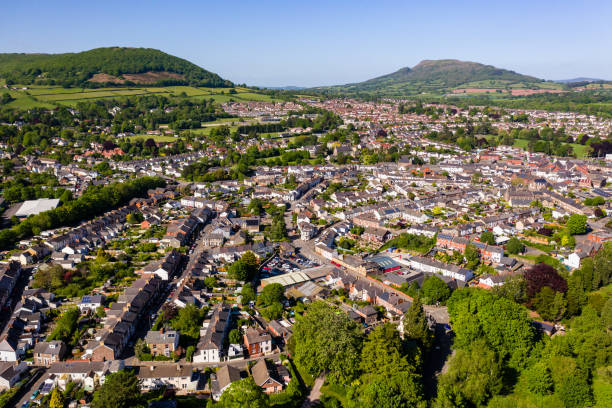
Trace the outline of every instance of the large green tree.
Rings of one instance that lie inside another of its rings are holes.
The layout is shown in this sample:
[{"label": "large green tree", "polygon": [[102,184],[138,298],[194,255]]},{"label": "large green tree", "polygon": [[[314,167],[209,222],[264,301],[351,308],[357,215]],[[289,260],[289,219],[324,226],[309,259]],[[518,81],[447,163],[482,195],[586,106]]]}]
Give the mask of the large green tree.
[{"label": "large green tree", "polygon": [[421,358],[419,349],[413,348],[407,350],[402,343],[395,325],[387,323],[376,328],[368,334],[363,344],[360,367],[363,373],[360,383],[364,385],[355,390],[354,396],[359,402],[355,405],[364,406],[397,408],[414,407],[423,402],[422,380],[419,371]]},{"label": "large green tree", "polygon": [[572,235],[580,234],[584,234],[587,230],[587,219],[586,215],[578,214],[572,214],[568,219],[566,225],[567,231]]},{"label": "large green tree", "polygon": [[429,328],[424,309],[421,301],[419,297],[415,297],[412,304],[404,316],[403,325],[403,331],[405,339],[414,341],[425,350],[428,350],[432,346],[434,337],[432,332]]},{"label": "large green tree", "polygon": [[511,367],[520,368],[526,364],[526,359],[535,343],[535,332],[525,308],[508,299],[502,298],[482,289],[472,288],[455,291],[448,302],[448,309],[455,336],[454,346],[466,349],[480,339],[484,339],[489,347],[504,361]]},{"label": "large green tree", "polygon": [[444,302],[448,299],[451,294],[451,290],[443,280],[436,275],[432,275],[424,281],[422,288],[423,302],[427,304],[433,304],[437,302]]},{"label": "large green tree", "polygon": [[290,341],[290,349],[297,363],[304,368],[312,375],[317,376],[323,372],[327,373],[327,379],[333,383],[347,384],[358,376],[361,354],[362,332],[358,325],[337,307],[318,301],[310,305],[304,315],[298,319],[293,328],[293,334]]},{"label": "large green tree", "polygon": [[252,378],[245,378],[231,384],[229,388],[226,389],[220,397],[219,404],[222,408],[266,408],[270,406],[268,395],[264,393],[262,388],[255,384]]},{"label": "large green tree", "polygon": [[132,371],[122,370],[117,372],[107,375],[104,383],[95,393],[91,404],[92,408],[129,408],[144,407],[145,405],[142,400],[140,389],[139,381],[137,377]]},{"label": "large green tree", "polygon": [[487,346],[485,342],[481,340],[474,343],[470,349],[458,349],[451,359],[448,371],[440,376],[438,387],[438,396],[435,406],[441,408],[448,408],[460,406],[473,406],[477,407],[484,406],[489,399],[500,392],[502,388],[502,368],[496,353]]}]

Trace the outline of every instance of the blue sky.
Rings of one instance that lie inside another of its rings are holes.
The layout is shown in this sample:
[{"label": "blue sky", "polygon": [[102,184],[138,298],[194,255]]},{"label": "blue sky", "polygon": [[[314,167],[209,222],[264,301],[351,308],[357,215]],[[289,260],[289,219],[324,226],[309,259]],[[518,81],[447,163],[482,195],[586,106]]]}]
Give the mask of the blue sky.
[{"label": "blue sky", "polygon": [[450,58],[480,62],[547,79],[561,79],[583,76],[612,79],[612,1],[521,0],[511,1],[430,0],[422,1],[332,1],[265,1],[160,1],[152,0],[56,1],[15,1],[4,5],[0,28],[0,52],[70,52],[115,45],[156,48],[191,61],[237,83],[266,86],[300,85],[309,86],[339,84],[359,81],[392,72],[402,67],[416,65],[420,60]]}]

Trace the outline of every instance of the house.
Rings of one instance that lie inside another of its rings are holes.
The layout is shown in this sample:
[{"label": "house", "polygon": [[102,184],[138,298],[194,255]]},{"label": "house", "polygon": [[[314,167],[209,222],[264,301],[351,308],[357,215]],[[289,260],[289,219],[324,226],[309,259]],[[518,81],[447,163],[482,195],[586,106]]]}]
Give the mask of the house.
[{"label": "house", "polygon": [[107,375],[118,371],[124,369],[125,365],[123,360],[102,361],[77,361],[55,362],[49,367],[48,372],[53,380],[53,385],[63,389],[72,381],[82,386],[85,390],[90,392],[94,390],[96,386],[104,384]]},{"label": "house", "polygon": [[26,362],[0,362],[0,390],[4,391],[9,389],[13,387],[24,375],[28,371],[28,367]]},{"label": "house", "polygon": [[276,393],[282,391],[284,385],[280,381],[276,379],[274,373],[274,369],[269,366],[272,365],[265,360],[267,359],[260,359],[251,369],[251,373],[254,381],[256,385],[261,387],[266,394]]},{"label": "house", "polygon": [[104,301],[105,297],[102,295],[84,295],[82,299],[78,306],[82,314],[83,313],[95,313],[99,307],[103,306]]},{"label": "house", "polygon": [[369,305],[356,309],[355,308],[355,312],[362,318],[364,324],[370,325],[375,324],[378,319],[378,312],[370,305]]},{"label": "house", "polygon": [[216,374],[216,379],[212,381],[211,387],[212,395],[215,400],[218,400],[222,394],[232,383],[241,379],[240,370],[230,365],[224,365],[220,368],[219,368]]},{"label": "house", "polygon": [[308,222],[299,222],[298,227],[300,231],[300,239],[304,241],[307,241],[311,239],[316,235],[317,231],[317,227],[312,224]]},{"label": "house", "polygon": [[228,333],[229,325],[231,319],[230,314],[230,306],[224,303],[218,303],[213,310],[210,319],[204,321],[200,340],[197,345],[193,358],[193,363],[212,362],[220,362],[223,355],[224,342]]},{"label": "house", "polygon": [[49,367],[53,363],[60,361],[64,356],[67,350],[67,348],[64,342],[55,340],[56,341],[44,342],[40,342],[35,345],[33,352],[34,363],[35,365]]},{"label": "house", "polygon": [[264,355],[270,353],[272,350],[272,339],[269,333],[263,331],[249,326],[244,335],[244,343],[247,348],[250,357]]},{"label": "house", "polygon": [[173,365],[145,366],[141,366],[138,371],[137,376],[140,381],[141,387],[143,391],[149,391],[161,388],[172,389],[177,391],[192,392],[197,390],[199,379],[199,374],[190,364],[171,364]]},{"label": "house", "polygon": [[379,243],[383,243],[388,240],[390,234],[387,230],[380,228],[367,227],[362,236],[365,239],[369,241]]},{"label": "house", "polygon": [[178,346],[179,342],[179,334],[177,331],[171,330],[166,331],[163,328],[159,331],[148,331],[145,338],[145,342],[150,350],[151,354],[154,356],[161,355],[169,357],[174,353]]}]

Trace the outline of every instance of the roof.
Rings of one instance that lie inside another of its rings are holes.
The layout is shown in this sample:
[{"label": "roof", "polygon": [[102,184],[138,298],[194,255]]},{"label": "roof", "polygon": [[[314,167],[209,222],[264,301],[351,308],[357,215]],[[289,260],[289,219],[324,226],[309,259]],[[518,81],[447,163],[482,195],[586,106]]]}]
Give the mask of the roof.
[{"label": "roof", "polygon": [[148,331],[145,338],[145,342],[148,344],[174,344],[175,340],[177,339],[179,335],[177,331],[170,330],[166,331]]},{"label": "roof", "polygon": [[171,364],[173,365],[145,366],[141,366],[137,376],[142,379],[143,378],[164,378],[187,377],[191,377],[194,371],[191,365]]},{"label": "roof", "polygon": [[217,379],[219,390],[222,390],[229,385],[234,382],[240,380],[240,371],[239,369],[229,365],[223,365],[217,372]]},{"label": "roof", "polygon": [[268,367],[268,365],[265,359],[260,359],[251,369],[253,379],[256,385],[262,386],[270,379],[280,384],[280,382],[273,378],[271,373]]},{"label": "roof", "polygon": [[51,210],[56,208],[59,204],[60,199],[52,199],[43,198],[36,200],[30,200],[23,202],[15,214],[18,217],[26,217],[30,215],[35,215],[45,211]]},{"label": "roof", "polygon": [[50,342],[40,342],[35,345],[34,349],[34,353],[54,355],[60,356],[62,354],[64,347],[64,343],[61,341],[52,341]]},{"label": "roof", "polygon": [[368,261],[370,261],[374,262],[384,269],[395,268],[400,267],[401,265],[391,258],[386,256],[374,256],[376,257],[369,258]]}]

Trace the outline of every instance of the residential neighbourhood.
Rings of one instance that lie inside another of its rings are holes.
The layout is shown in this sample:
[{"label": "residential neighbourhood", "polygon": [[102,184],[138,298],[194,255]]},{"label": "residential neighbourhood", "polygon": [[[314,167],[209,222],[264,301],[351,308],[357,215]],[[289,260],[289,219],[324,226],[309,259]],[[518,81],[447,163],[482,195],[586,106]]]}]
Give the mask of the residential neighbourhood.
[{"label": "residential neighbourhood", "polygon": [[[56,178],[74,201],[117,183],[154,180],[156,184],[112,207],[52,229],[33,230],[4,252],[0,270],[0,302],[4,314],[0,339],[1,381],[5,390],[35,378],[36,384],[23,385],[23,396],[43,404],[56,389],[81,388],[85,394],[76,406],[85,406],[108,375],[128,370],[136,376],[142,393],[170,391],[177,396],[218,401],[234,382],[250,379],[267,395],[290,393],[300,380],[296,374],[292,338],[295,326],[314,304],[332,304],[365,335],[393,324],[404,337],[404,321],[417,297],[423,303],[428,328],[445,336],[453,330],[446,301],[452,292],[477,287],[492,293],[544,264],[568,278],[612,244],[612,158],[548,154],[503,143],[488,143],[469,149],[435,139],[431,132],[457,132],[467,119],[494,129],[497,135],[549,129],[574,139],[603,137],[612,131],[611,120],[583,114],[508,109],[501,114],[447,105],[427,105],[439,114],[399,113],[403,101],[364,102],[354,99],[301,99],[296,102],[226,102],[219,107],[227,114],[245,121],[245,134],[235,133],[240,143],[227,144],[209,140],[205,149],[187,145],[188,152],[123,160],[124,153],[94,141],[67,164],[27,154],[18,156],[4,147],[4,154],[19,162],[24,170]],[[4,213],[5,223],[22,222],[65,206],[59,199],[42,198],[13,203]],[[246,128],[293,121],[313,124],[322,114],[300,113],[309,109],[338,117],[340,125],[315,132],[311,126],[250,138]],[[561,315],[550,315],[533,305],[531,318],[543,334],[564,335]],[[240,156],[257,157],[239,177],[228,176]],[[266,159],[271,151],[297,158],[285,162]],[[113,129],[96,128],[100,135]],[[430,351],[444,357],[442,348]],[[527,119],[514,123],[516,115]]]}]

